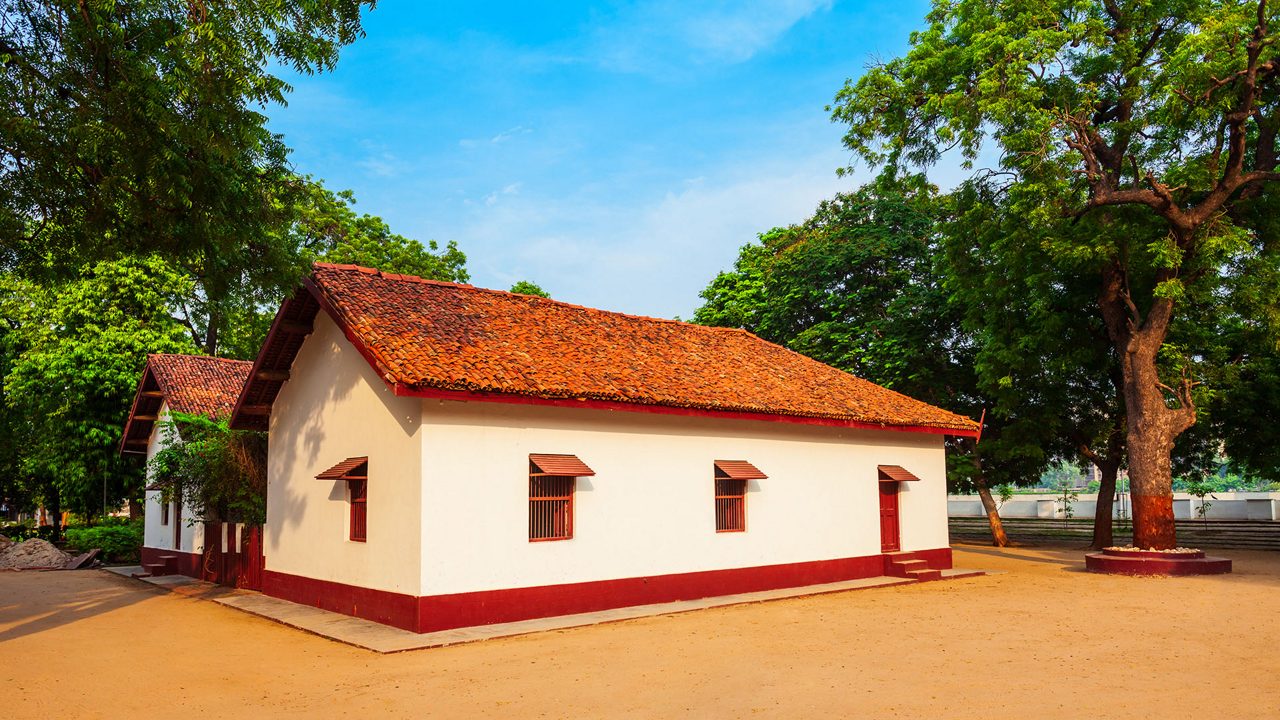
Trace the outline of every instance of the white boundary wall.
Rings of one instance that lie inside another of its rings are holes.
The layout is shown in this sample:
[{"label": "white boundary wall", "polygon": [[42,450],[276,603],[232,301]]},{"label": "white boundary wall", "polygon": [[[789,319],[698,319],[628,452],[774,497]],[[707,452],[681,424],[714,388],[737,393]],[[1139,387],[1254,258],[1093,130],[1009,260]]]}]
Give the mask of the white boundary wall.
[{"label": "white boundary wall", "polygon": [[[1220,492],[1204,498],[1208,506],[1204,516],[1210,520],[1280,520],[1280,492]],[[1052,494],[1019,494],[1003,504],[999,511],[1000,516],[1009,518],[1022,517],[1063,518],[1064,508],[1060,496]],[[948,497],[948,515],[954,517],[981,517],[986,515],[978,496],[952,495]],[[1176,519],[1200,519],[1201,498],[1185,493],[1174,493],[1174,514]],[[1097,495],[1080,493],[1078,500],[1072,503],[1073,517],[1093,517],[1096,511]],[[1119,517],[1132,512],[1127,497],[1117,497],[1112,516]]]}]

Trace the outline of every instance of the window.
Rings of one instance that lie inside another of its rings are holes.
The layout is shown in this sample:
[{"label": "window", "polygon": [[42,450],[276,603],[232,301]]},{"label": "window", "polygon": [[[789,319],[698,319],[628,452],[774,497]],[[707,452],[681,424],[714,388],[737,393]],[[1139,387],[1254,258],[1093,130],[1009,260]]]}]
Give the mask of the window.
[{"label": "window", "polygon": [[569,540],[573,538],[573,503],[577,477],[594,476],[594,471],[574,455],[554,454],[530,454],[529,459],[529,522],[528,533],[529,541]]},{"label": "window", "polygon": [[576,483],[576,477],[564,476],[536,475],[531,472],[530,479],[529,531],[529,541],[560,540],[571,539],[573,535],[573,496]]},{"label": "window", "polygon": [[163,527],[169,525],[170,521],[170,503],[163,500],[163,496],[162,494],[158,500],[160,507],[160,523]]},{"label": "window", "polygon": [[746,530],[745,512],[746,492],[746,480],[727,478],[715,478],[715,502],[716,528],[717,532],[741,532]]},{"label": "window", "polygon": [[351,479],[348,483],[350,495],[350,530],[349,539],[353,541],[366,542],[367,518],[366,490],[367,480],[359,480]]},{"label": "window", "polygon": [[317,479],[345,481],[347,485],[349,502],[349,521],[348,534],[349,540],[356,542],[365,542],[367,535],[367,499],[368,457],[353,457],[345,460],[317,475]]},{"label": "window", "polygon": [[766,475],[748,461],[717,460],[713,462],[714,468],[716,532],[744,532],[746,528],[746,514],[745,510],[747,486],[748,480],[768,479]]}]

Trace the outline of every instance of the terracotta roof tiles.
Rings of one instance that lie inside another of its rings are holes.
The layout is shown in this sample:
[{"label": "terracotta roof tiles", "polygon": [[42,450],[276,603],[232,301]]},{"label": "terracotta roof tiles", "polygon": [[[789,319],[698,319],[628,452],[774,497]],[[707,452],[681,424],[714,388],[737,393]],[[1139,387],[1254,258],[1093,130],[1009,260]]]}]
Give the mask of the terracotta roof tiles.
[{"label": "terracotta roof tiles", "polygon": [[252,367],[252,362],[203,356],[168,354],[153,354],[148,357],[148,365],[154,374],[172,411],[193,415],[204,415],[210,417],[223,417],[231,413]]},{"label": "terracotta roof tiles", "polygon": [[309,285],[321,306],[329,310],[388,382],[412,390],[454,390],[548,399],[581,399],[704,410],[851,421],[886,426],[927,427],[970,434],[978,428],[972,420],[913,399],[831,367],[745,332],[598,310],[543,298],[391,274],[357,266],[316,264]]},{"label": "terracotta roof tiles", "polygon": [[171,411],[192,415],[203,415],[213,418],[229,416],[253,366],[250,362],[211,357],[173,354],[153,354],[148,356],[121,443],[121,452],[143,454],[162,405],[166,403]]}]

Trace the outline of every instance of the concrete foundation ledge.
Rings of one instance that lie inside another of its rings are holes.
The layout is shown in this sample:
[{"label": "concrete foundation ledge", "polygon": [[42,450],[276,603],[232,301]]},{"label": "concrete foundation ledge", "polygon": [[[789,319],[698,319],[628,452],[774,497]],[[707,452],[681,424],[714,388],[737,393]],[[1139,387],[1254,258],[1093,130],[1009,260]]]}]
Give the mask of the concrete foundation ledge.
[{"label": "concrete foundation ledge", "polygon": [[1189,552],[1130,551],[1106,549],[1100,552],[1085,554],[1086,569],[1091,572],[1140,576],[1162,575],[1171,576],[1224,574],[1232,572],[1232,560],[1224,558],[1207,556],[1201,551]]}]

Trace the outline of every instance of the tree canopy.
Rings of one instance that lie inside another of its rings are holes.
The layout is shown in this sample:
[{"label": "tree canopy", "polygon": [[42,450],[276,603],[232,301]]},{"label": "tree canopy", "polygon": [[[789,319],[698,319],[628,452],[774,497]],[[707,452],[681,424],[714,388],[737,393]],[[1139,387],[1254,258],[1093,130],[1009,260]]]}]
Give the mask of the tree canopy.
[{"label": "tree canopy", "polygon": [[9,325],[4,350],[10,370],[3,379],[12,436],[5,438],[14,454],[7,461],[18,468],[18,477],[4,479],[6,484],[27,487],[48,504],[88,514],[115,507],[141,492],[141,469],[118,456],[119,441],[146,354],[157,352],[191,352],[195,349],[181,324],[170,313],[171,307],[192,288],[190,280],[155,255],[86,265],[74,279],[46,287],[1,274],[0,305]]},{"label": "tree canopy", "polygon": [[550,294],[540,286],[532,281],[520,280],[513,284],[509,291],[515,293],[530,295],[546,298],[550,298]]},{"label": "tree canopy", "polygon": [[[1277,244],[1273,226],[1280,118],[1280,55],[1273,32],[1276,11],[1265,3],[1212,2],[1208,0],[1051,2],[960,0],[936,3],[905,55],[874,67],[839,91],[832,117],[849,125],[844,144],[866,162],[891,168],[928,167],[953,148],[971,164],[980,163],[988,146],[999,152],[978,177],[998,190],[997,201],[1035,233],[1025,241],[1042,244],[1052,273],[1066,283],[1092,282],[1098,311],[1120,362],[1135,517],[1135,543],[1145,547],[1172,548],[1171,456],[1176,438],[1195,423],[1205,384],[1219,367],[1217,354],[1196,343],[1208,334],[1197,322],[1227,319],[1261,335],[1275,337]],[[1060,233],[1063,217],[1078,223],[1079,231]],[[1180,322],[1182,343],[1167,342]]]},{"label": "tree canopy", "polygon": [[48,0],[3,0],[0,30],[0,122],[5,142],[0,144],[0,237],[4,237],[7,263],[74,273],[83,263],[128,254],[162,253],[166,258],[223,263],[231,273],[250,270],[250,263],[271,255],[267,242],[292,189],[284,139],[269,131],[263,106],[284,101],[289,85],[272,71],[281,65],[306,73],[333,68],[341,47],[361,36],[360,11],[367,3],[349,0],[284,3],[250,0],[222,3],[158,0],[67,3]]}]

